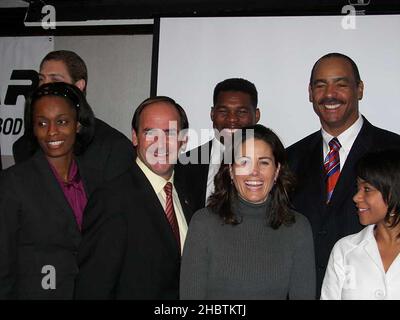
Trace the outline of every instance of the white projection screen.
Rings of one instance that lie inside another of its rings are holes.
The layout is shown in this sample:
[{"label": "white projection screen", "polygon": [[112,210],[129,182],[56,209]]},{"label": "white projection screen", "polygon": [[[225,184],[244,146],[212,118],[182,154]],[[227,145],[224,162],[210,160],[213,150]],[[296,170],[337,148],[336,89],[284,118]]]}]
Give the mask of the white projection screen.
[{"label": "white projection screen", "polygon": [[[308,99],[308,85],[311,68],[315,61],[324,54],[331,52],[339,52],[350,56],[357,64],[365,86],[364,97],[360,104],[360,112],[375,125],[395,132],[400,133],[400,45],[399,37],[400,24],[400,15],[356,16],[355,29],[343,29],[342,22],[343,16],[267,17],[174,18],[161,18],[160,26],[157,94],[170,96],[183,106],[188,114],[190,126],[200,138],[200,128],[212,128],[212,124],[209,116],[214,86],[225,78],[238,77],[246,78],[255,84],[258,90],[261,115],[260,123],[273,129],[287,146],[320,128],[319,120],[313,111],[312,106]],[[200,142],[194,134],[190,139],[188,150],[209,139],[205,135]]]}]

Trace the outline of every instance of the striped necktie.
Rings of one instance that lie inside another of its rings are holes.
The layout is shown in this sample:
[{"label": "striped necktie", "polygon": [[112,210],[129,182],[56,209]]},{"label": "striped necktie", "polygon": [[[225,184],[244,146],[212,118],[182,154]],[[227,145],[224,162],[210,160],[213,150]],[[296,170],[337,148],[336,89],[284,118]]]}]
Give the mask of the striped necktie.
[{"label": "striped necktie", "polygon": [[172,183],[168,181],[164,187],[164,190],[166,194],[166,202],[165,213],[173,232],[178,244],[178,247],[181,248],[180,241],[180,237],[179,228],[175,212],[174,210],[172,192]]},{"label": "striped necktie", "polygon": [[342,146],[336,137],[334,137],[329,143],[330,150],[324,161],[324,165],[326,176],[327,199],[327,203],[329,203],[331,199],[335,186],[339,178],[340,172],[340,163],[339,150]]}]

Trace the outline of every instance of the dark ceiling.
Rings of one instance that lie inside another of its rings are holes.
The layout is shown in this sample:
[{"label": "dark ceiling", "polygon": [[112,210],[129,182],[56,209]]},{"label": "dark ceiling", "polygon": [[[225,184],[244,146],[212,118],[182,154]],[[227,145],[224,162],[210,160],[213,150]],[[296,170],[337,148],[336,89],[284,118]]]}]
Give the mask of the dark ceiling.
[{"label": "dark ceiling", "polygon": [[[126,19],[140,19],[162,17],[223,16],[283,16],[306,15],[340,15],[343,7],[351,2],[358,4],[354,6],[361,14],[400,14],[400,0],[304,0],[300,1],[286,0],[263,1],[259,0],[83,0],[79,1],[65,0],[24,0],[30,3],[29,13],[27,17],[27,21],[39,21],[43,15],[41,11],[43,5],[47,4],[55,6],[57,21],[115,20]],[[26,33],[24,22],[27,8],[2,8],[0,12],[0,35]]]},{"label": "dark ceiling", "polygon": [[357,7],[365,10],[370,13],[389,13],[400,8],[400,0],[301,0],[275,0],[271,1],[265,0],[151,0],[86,0],[82,1],[60,0],[30,0],[29,2],[38,3],[42,7],[42,3],[51,4],[55,6],[60,15],[73,17],[73,19],[84,17],[91,19],[108,18],[116,19],[139,18],[146,18],[162,16],[185,16],[254,15],[302,15],[325,14],[341,14],[342,7],[352,2],[357,3]]}]

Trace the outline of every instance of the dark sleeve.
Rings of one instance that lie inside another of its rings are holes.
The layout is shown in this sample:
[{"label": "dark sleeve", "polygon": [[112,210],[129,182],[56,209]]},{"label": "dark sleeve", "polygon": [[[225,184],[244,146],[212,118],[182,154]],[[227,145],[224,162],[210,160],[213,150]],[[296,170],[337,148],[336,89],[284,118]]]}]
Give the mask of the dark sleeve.
[{"label": "dark sleeve", "polygon": [[16,287],[17,279],[17,271],[18,273],[17,263],[18,237],[20,204],[16,196],[18,194],[14,188],[12,178],[8,171],[6,175],[0,175],[0,258],[0,300],[7,299],[17,299],[17,293]]},{"label": "dark sleeve", "polygon": [[106,163],[104,170],[104,177],[105,181],[109,181],[118,176],[124,172],[131,167],[135,159],[135,150],[132,143],[128,138],[121,134],[120,134],[113,139],[109,141],[111,145],[110,151]]},{"label": "dark sleeve", "polygon": [[315,268],[314,247],[311,227],[306,217],[298,214],[296,216],[296,226],[292,226],[297,228],[295,233],[296,241],[296,247],[293,259],[293,268],[291,274],[289,290],[289,299],[294,300],[302,300],[309,299],[314,300],[316,297],[316,275]]},{"label": "dark sleeve", "polygon": [[76,281],[75,294],[75,299],[114,299],[119,279],[119,276],[126,250],[127,234],[127,224],[124,216],[110,211],[109,205],[107,205],[107,195],[104,189],[100,189],[90,198],[84,213],[83,230],[83,236],[78,255],[79,274]]},{"label": "dark sleeve", "polygon": [[209,227],[206,222],[204,210],[200,210],[194,215],[190,223],[184,247],[181,266],[180,283],[180,299],[187,300],[193,300],[191,299],[201,300],[206,298],[207,290],[208,268],[209,263],[208,254],[208,243],[207,236]]}]

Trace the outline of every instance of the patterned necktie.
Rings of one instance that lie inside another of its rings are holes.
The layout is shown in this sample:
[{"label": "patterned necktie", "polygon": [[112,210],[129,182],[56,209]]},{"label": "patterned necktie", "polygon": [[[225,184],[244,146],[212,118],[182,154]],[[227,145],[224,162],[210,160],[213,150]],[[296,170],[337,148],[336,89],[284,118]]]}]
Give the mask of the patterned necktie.
[{"label": "patterned necktie", "polygon": [[340,166],[339,149],[341,148],[341,144],[335,136],[329,143],[330,150],[324,161],[324,165],[326,176],[327,198],[327,203],[329,203],[331,199],[334,189],[339,177],[340,173]]},{"label": "patterned necktie", "polygon": [[169,222],[173,232],[178,244],[178,247],[181,248],[180,241],[180,237],[179,228],[173,204],[172,191],[172,183],[168,181],[164,187],[164,190],[166,194],[166,205],[165,210],[166,216]]}]

